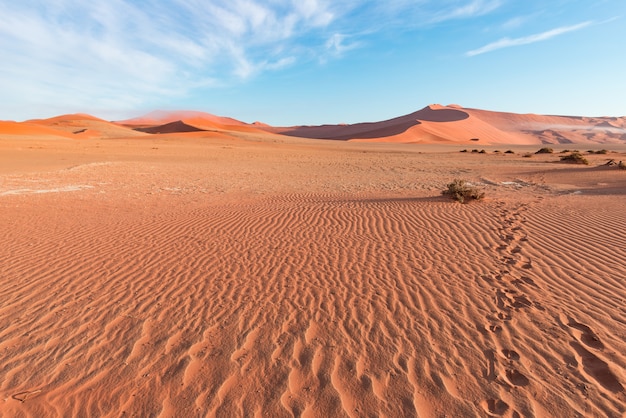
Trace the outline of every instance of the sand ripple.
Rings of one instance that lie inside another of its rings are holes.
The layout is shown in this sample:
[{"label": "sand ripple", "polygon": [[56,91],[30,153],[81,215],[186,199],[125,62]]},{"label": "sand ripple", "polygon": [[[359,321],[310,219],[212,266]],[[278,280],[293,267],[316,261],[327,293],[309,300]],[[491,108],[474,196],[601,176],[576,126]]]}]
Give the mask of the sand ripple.
[{"label": "sand ripple", "polygon": [[[459,205],[436,199],[400,199],[345,195],[292,194],[243,202],[203,204],[178,209],[174,206],[150,216],[106,215],[104,206],[69,222],[55,223],[62,210],[52,208],[34,220],[18,213],[3,233],[3,242],[14,243],[1,249],[0,301],[1,413],[10,416],[118,416],[123,413],[144,416],[301,416],[305,417],[420,416],[618,416],[624,412],[626,352],[625,220],[606,214],[573,213],[565,218],[553,200]],[[593,251],[596,246],[612,249],[604,252]]]}]

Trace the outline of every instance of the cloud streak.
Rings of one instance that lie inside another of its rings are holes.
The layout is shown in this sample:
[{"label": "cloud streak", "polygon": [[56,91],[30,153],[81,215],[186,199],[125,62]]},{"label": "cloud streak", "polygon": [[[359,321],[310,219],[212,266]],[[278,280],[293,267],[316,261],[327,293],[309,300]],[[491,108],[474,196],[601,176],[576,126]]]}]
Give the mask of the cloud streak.
[{"label": "cloud streak", "polygon": [[466,52],[465,55],[470,57],[506,48],[530,44],[547,40],[566,33],[580,30],[593,24],[593,21],[586,21],[575,25],[559,27],[545,32],[528,36],[516,38],[504,38],[492,43],[490,43],[480,48]]},{"label": "cloud streak", "polygon": [[0,115],[37,112],[38,106],[50,113],[50,103],[56,103],[61,108],[77,108],[103,114],[108,107],[122,112],[153,103],[192,94],[193,89],[226,86],[244,82],[264,72],[279,71],[304,62],[324,62],[329,59],[341,59],[356,49],[367,47],[368,36],[387,31],[407,30],[432,25],[449,20],[467,19],[484,15],[500,7],[502,0],[391,0],[385,3],[374,0],[347,0],[343,2],[328,0],[191,0],[109,0],[105,2],[86,2],[79,0],[24,0],[19,2],[0,2],[0,88],[4,99],[0,105]]},{"label": "cloud streak", "polygon": [[482,16],[492,12],[501,7],[503,1],[499,0],[475,0],[467,2],[463,2],[456,4],[451,7],[433,15],[430,22],[441,22],[456,19],[464,19]]}]

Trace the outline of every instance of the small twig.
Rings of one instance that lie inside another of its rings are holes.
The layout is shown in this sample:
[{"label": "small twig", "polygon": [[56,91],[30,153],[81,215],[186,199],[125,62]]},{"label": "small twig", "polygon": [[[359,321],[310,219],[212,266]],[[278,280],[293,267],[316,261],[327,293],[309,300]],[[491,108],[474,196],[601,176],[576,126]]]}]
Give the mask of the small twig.
[{"label": "small twig", "polygon": [[29,391],[24,391],[13,395],[12,398],[19,401],[23,403],[33,395],[35,395],[41,393],[42,391],[40,388],[39,390]]}]

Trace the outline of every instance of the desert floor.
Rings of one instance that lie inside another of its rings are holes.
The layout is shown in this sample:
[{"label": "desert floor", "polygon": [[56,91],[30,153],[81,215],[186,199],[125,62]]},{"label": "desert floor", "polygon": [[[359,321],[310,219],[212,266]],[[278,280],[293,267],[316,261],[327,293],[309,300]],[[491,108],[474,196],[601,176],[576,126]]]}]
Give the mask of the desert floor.
[{"label": "desert floor", "polygon": [[[241,134],[231,136],[204,133],[111,140],[0,139],[0,416],[317,417],[577,417],[624,417],[626,407],[626,171],[600,166],[609,158],[626,161],[626,146],[604,146],[616,153],[589,156],[590,166],[559,164],[559,154],[522,156],[538,147],[515,147],[516,154],[459,152],[464,146],[337,142]],[[485,201],[462,205],[441,196],[442,189],[455,177],[479,184],[487,192]]]}]

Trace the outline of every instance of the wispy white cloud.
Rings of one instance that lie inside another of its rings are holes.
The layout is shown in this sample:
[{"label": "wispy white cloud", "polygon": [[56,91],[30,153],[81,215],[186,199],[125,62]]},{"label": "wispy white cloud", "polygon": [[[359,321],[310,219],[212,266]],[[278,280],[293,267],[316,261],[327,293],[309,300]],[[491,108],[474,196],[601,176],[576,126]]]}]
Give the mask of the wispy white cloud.
[{"label": "wispy white cloud", "polygon": [[502,0],[471,0],[473,1],[458,2],[454,2],[451,7],[445,8],[433,15],[431,21],[434,22],[440,22],[455,19],[463,19],[485,15],[492,12],[502,6]]},{"label": "wispy white cloud", "polygon": [[88,2],[80,0],[23,0],[11,2],[0,2],[0,90],[3,94],[0,110],[1,117],[52,103],[77,109],[101,112],[109,106],[123,112],[149,102],[184,96],[199,87],[227,85],[251,78],[265,71],[278,71],[304,61],[317,62],[345,57],[352,51],[367,46],[367,36],[379,32],[411,29],[456,19],[467,19],[487,14],[499,8],[503,0],[356,0],[337,2],[330,0],[151,0],[109,0],[105,2]]},{"label": "wispy white cloud", "polygon": [[504,38],[474,50],[469,51],[464,55],[469,56],[474,56],[486,53],[505,48],[530,44],[547,40],[566,33],[580,30],[593,24],[593,21],[586,21],[575,25],[560,27],[537,34],[516,38]]},{"label": "wispy white cloud", "polygon": [[217,85],[251,77],[262,71],[275,71],[292,65],[297,59],[287,49],[276,46],[295,42],[310,31],[321,30],[335,19],[326,0],[293,1],[289,0],[222,0],[209,2],[198,0],[143,1],[141,5],[127,0],[112,0],[105,2],[84,2],[76,0],[24,0],[24,2],[0,2],[0,48],[3,56],[0,65],[0,85],[4,98],[0,106],[0,112],[7,114],[21,104],[32,108],[49,101],[81,108],[103,108],[114,102],[117,110],[137,107],[141,102],[180,95],[198,86]]},{"label": "wispy white cloud", "polygon": [[336,56],[340,56],[346,52],[359,47],[360,43],[356,41],[347,41],[350,37],[347,35],[339,33],[335,33],[327,40],[325,45],[327,49],[332,55]]},{"label": "wispy white cloud", "polygon": [[511,18],[505,22],[501,25],[501,28],[505,30],[513,30],[518,29],[524,25],[530,18],[530,16],[516,16]]}]

